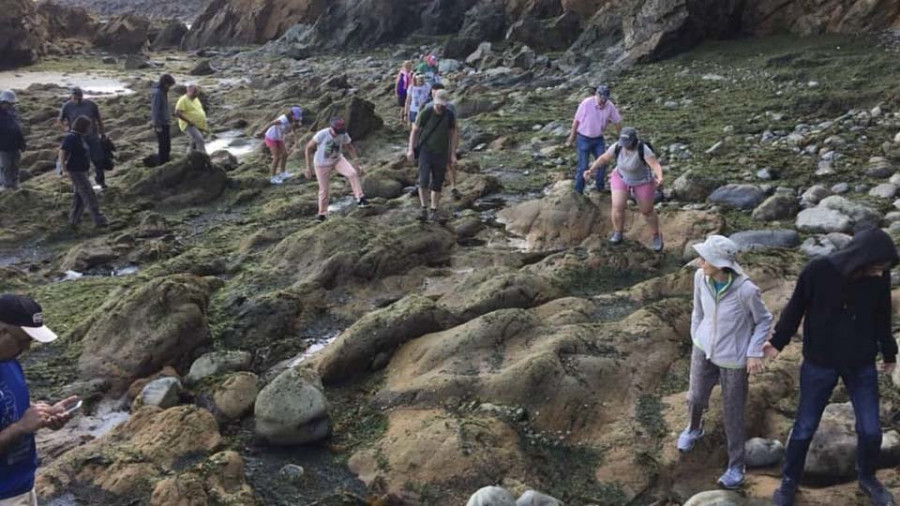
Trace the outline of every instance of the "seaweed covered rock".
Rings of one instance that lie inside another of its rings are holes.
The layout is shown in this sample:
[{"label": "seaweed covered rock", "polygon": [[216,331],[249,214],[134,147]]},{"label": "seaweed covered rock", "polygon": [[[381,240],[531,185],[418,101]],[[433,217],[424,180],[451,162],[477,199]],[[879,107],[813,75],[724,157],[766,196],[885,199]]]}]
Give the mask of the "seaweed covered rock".
[{"label": "seaweed covered rock", "polygon": [[561,291],[547,279],[534,273],[501,268],[493,268],[479,270],[468,275],[460,288],[440,298],[440,304],[463,321],[470,320],[479,316],[499,309],[518,308],[528,308],[545,303],[561,296]]},{"label": "seaweed covered rock", "polygon": [[48,465],[41,468],[36,481],[37,494],[43,498],[55,496],[70,489],[76,483],[85,483],[111,494],[132,499],[146,493],[157,480],[174,469],[180,459],[207,454],[219,446],[221,439],[215,419],[208,411],[192,406],[180,406],[165,410],[155,407],[145,407],[135,412],[129,420],[105,436],[70,451]]},{"label": "seaweed covered rock", "polygon": [[152,280],[125,293],[115,293],[94,315],[82,340],[82,353],[77,363],[81,377],[88,379],[101,377],[109,379],[114,390],[123,390],[134,380],[154,373],[166,365],[179,365],[199,345],[210,339],[207,314],[211,289],[208,283],[201,278],[187,275],[176,275]]},{"label": "seaweed covered rock", "polygon": [[246,481],[243,460],[237,452],[225,451],[214,455],[185,472],[173,477],[169,477],[157,483],[153,491],[150,502],[150,506],[168,506],[179,505],[202,506],[224,504],[235,506],[257,506],[253,490]]},{"label": "seaweed covered rock", "polygon": [[437,305],[431,299],[418,295],[410,295],[388,307],[373,312],[366,315],[341,334],[336,341],[327,348],[319,362],[318,370],[326,384],[342,381],[371,370],[376,360],[386,362],[395,349],[412,339],[448,327],[452,320],[451,314]]},{"label": "seaweed covered rock", "polygon": [[204,204],[214,200],[220,196],[226,187],[227,177],[225,171],[212,163],[207,155],[197,152],[192,152],[186,157],[152,169],[141,168],[131,171],[123,178],[128,196],[150,198],[159,208],[165,208],[191,206]]}]

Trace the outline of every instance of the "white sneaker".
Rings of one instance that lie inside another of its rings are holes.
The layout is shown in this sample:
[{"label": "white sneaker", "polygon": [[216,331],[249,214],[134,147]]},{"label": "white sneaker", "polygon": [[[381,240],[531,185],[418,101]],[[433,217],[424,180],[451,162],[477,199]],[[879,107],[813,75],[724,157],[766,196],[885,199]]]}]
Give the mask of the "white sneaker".
[{"label": "white sneaker", "polygon": [[283,184],[283,180],[277,175],[270,177],[270,184],[275,185],[279,185]]}]

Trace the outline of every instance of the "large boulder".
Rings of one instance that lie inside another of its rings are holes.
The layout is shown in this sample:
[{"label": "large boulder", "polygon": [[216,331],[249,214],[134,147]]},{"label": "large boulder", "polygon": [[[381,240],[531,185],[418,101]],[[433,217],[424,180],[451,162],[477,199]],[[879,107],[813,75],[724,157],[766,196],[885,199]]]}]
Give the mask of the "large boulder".
[{"label": "large boulder", "polygon": [[799,210],[799,206],[795,197],[791,195],[776,194],[762,202],[752,213],[752,219],[767,222],[794,218]]},{"label": "large boulder", "polygon": [[1,0],[0,5],[0,69],[6,69],[35,63],[42,52],[42,45],[47,36],[46,26],[42,17],[37,14],[35,3],[31,0]]},{"label": "large boulder", "polygon": [[71,490],[77,483],[92,486],[106,492],[133,500],[137,497],[147,497],[155,482],[176,469],[188,458],[195,458],[208,454],[219,446],[222,440],[214,416],[206,410],[192,406],[179,406],[164,411],[156,407],[144,407],[135,412],[130,419],[105,436],[69,451],[41,468],[36,481],[37,494],[43,498],[52,497]]},{"label": "large boulder", "polygon": [[127,196],[147,198],[160,208],[182,207],[205,204],[219,197],[226,187],[227,176],[224,170],[212,164],[208,156],[199,152],[192,152],[187,157],[178,159],[162,166],[149,169],[138,169],[127,172],[122,179],[126,187],[125,192]]},{"label": "large boulder", "polygon": [[722,185],[722,181],[716,177],[704,176],[690,169],[673,181],[673,190],[676,197],[680,200],[688,202],[704,202],[715,189]]},{"label": "large boulder", "polygon": [[87,10],[81,7],[66,5],[50,0],[42,0],[37,3],[37,11],[46,25],[47,35],[50,40],[71,39],[82,39],[91,40],[96,34],[99,25]]},{"label": "large boulder", "polygon": [[796,228],[802,232],[813,233],[825,233],[840,232],[845,233],[851,231],[853,227],[853,222],[849,217],[836,210],[823,207],[807,208],[797,215],[796,222]]},{"label": "large boulder", "polygon": [[333,117],[341,117],[346,121],[348,133],[353,140],[360,140],[383,127],[384,123],[381,117],[376,114],[374,104],[367,100],[354,96],[347,100],[333,103],[317,114],[317,119],[313,129],[319,129],[328,128]]},{"label": "large boulder", "polygon": [[749,184],[729,184],[718,188],[708,197],[709,202],[729,207],[748,210],[753,209],[762,202],[765,197],[765,193],[758,186]]},{"label": "large boulder", "polygon": [[176,20],[170,20],[156,36],[153,40],[151,46],[153,50],[157,51],[165,49],[176,49],[180,47],[185,36],[188,32],[188,28],[182,21]]},{"label": "large boulder", "polygon": [[506,25],[506,12],[502,0],[482,0],[466,13],[462,28],[458,33],[450,37],[445,44],[443,53],[446,57],[455,58],[465,58],[478,48],[481,43],[486,42],[498,41],[503,38]]},{"label": "large boulder", "polygon": [[321,380],[313,371],[299,367],[295,367],[285,370],[260,392],[256,400],[254,409],[256,434],[275,445],[292,445],[305,444],[323,439],[330,434],[331,428],[327,402]]},{"label": "large boulder", "polygon": [[253,407],[259,392],[259,379],[256,374],[249,372],[239,372],[227,376],[215,389],[212,396],[214,408],[217,415],[226,420],[238,419],[246,413]]},{"label": "large boulder", "polygon": [[457,289],[445,295],[439,300],[440,304],[464,322],[499,309],[518,308],[530,308],[550,301],[561,296],[561,290],[542,276],[526,271],[518,271],[500,268],[481,269],[468,275]]},{"label": "large boulder", "polygon": [[328,384],[350,379],[355,375],[362,374],[373,369],[373,363],[386,364],[395,349],[409,341],[425,334],[447,328],[453,320],[449,312],[436,304],[430,299],[417,295],[410,295],[388,307],[367,314],[344,332],[324,352],[319,362],[318,369],[323,381]]},{"label": "large boulder", "polygon": [[630,59],[638,61],[651,61],[667,57],[690,48],[708,37],[726,36],[737,32],[740,25],[740,7],[745,3],[738,0],[650,0],[639,4],[623,21],[626,54]]},{"label": "large boulder", "polygon": [[96,311],[82,340],[82,352],[77,364],[82,378],[107,378],[115,390],[123,390],[135,379],[151,375],[166,365],[179,365],[198,346],[211,338],[207,320],[207,311],[211,290],[209,284],[200,278],[184,274],[155,279],[124,293],[114,293],[108,302]]},{"label": "large boulder", "polygon": [[753,230],[743,231],[732,234],[729,238],[736,243],[741,251],[756,250],[774,248],[786,248],[790,249],[795,248],[800,245],[801,241],[799,234],[795,230],[787,229],[769,229],[767,230]]},{"label": "large boulder", "polygon": [[514,23],[507,32],[507,39],[516,42],[520,42],[539,51],[561,51],[567,49],[578,37],[581,31],[581,16],[572,11],[568,11],[552,19],[540,20],[530,17],[526,17]]},{"label": "large boulder", "polygon": [[205,378],[229,372],[247,370],[250,366],[252,360],[252,356],[249,352],[232,350],[210,352],[203,355],[194,361],[185,380],[190,383],[199,381]]},{"label": "large boulder", "polygon": [[699,493],[691,497],[688,501],[684,503],[684,506],[746,506],[746,500],[739,494],[733,491],[719,490],[712,490]]},{"label": "large boulder", "polygon": [[510,492],[503,488],[494,486],[490,486],[480,489],[471,496],[466,506],[516,506],[516,502],[515,498]]},{"label": "large boulder", "polygon": [[147,19],[133,15],[127,14],[113,17],[97,31],[94,40],[95,46],[119,53],[137,53],[145,49],[149,42],[150,23]]},{"label": "large boulder", "polygon": [[206,9],[196,18],[184,40],[184,44],[187,48],[194,49],[212,46],[254,44],[263,43],[281,36],[290,28],[297,24],[311,25],[316,19],[330,4],[326,2],[311,0],[213,0],[206,5]]},{"label": "large boulder", "polygon": [[563,181],[556,184],[546,196],[504,208],[498,215],[498,221],[504,224],[509,232],[525,238],[528,248],[534,250],[542,250],[574,246],[579,244],[591,235],[604,233],[608,228],[609,221],[603,210],[585,197],[571,190],[570,181]]},{"label": "large boulder", "polygon": [[103,239],[97,239],[78,244],[68,251],[61,262],[60,269],[64,271],[74,271],[83,272],[90,269],[107,263],[119,257],[112,244]]},{"label": "large boulder", "polygon": [[820,208],[830,209],[841,213],[851,219],[855,229],[873,227],[879,226],[882,220],[882,216],[878,211],[867,205],[859,202],[853,201],[838,195],[833,195],[823,199],[819,204]]},{"label": "large boulder", "polygon": [[246,483],[243,458],[237,452],[228,450],[213,455],[208,459],[198,463],[188,470],[175,476],[169,476],[155,484],[150,500],[150,506],[202,506],[222,504],[237,506],[256,506],[258,502],[251,487]]},{"label": "large boulder", "polygon": [[784,1],[778,0],[761,0],[744,3],[741,31],[754,34],[765,34],[788,31],[801,35],[812,35],[824,33],[845,33],[850,34],[881,30],[896,26],[900,20],[900,5],[895,2],[874,2],[866,0],[824,0],[816,2],[809,2],[801,0]]}]

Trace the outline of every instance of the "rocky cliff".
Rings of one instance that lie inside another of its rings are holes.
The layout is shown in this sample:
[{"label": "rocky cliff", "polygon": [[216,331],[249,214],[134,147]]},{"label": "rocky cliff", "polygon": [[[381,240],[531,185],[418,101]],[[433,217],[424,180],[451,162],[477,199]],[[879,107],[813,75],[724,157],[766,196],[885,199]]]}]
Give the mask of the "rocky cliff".
[{"label": "rocky cliff", "polygon": [[46,28],[41,18],[37,13],[35,5],[31,0],[3,0],[0,4],[0,69],[15,67],[21,65],[33,63],[42,52],[42,44],[46,37]]},{"label": "rocky cliff", "polygon": [[505,41],[528,44],[538,50],[557,51],[568,48],[580,55],[624,41],[627,56],[635,60],[653,60],[682,50],[708,38],[726,38],[744,34],[758,35],[785,31],[804,35],[820,33],[855,33],[900,26],[900,3],[889,0],[766,0],[750,2],[734,0],[338,0],[330,4],[320,0],[214,0],[197,20],[187,40],[189,47],[263,43],[278,37],[294,25],[303,25],[296,43],[320,48],[361,47],[400,40],[417,31],[424,34],[454,34],[446,48],[449,56],[464,57],[484,41]]},{"label": "rocky cliff", "polygon": [[152,19],[177,19],[190,24],[204,9],[208,4],[207,0],[54,0],[63,6],[84,8],[102,17],[110,17],[128,14],[137,14]]}]

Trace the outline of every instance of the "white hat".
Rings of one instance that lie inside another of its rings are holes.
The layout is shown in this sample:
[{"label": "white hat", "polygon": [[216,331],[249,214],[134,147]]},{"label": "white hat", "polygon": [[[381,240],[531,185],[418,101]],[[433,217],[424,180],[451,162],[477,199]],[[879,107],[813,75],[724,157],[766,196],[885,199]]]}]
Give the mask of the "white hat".
[{"label": "white hat", "polygon": [[17,99],[16,95],[13,91],[9,90],[5,90],[0,93],[0,102],[3,102],[13,104],[17,104]]},{"label": "white hat", "polygon": [[437,105],[447,105],[450,101],[449,93],[446,89],[441,89],[436,92],[434,98],[434,103]]},{"label": "white hat", "polygon": [[705,242],[693,246],[699,255],[708,263],[719,269],[729,268],[739,274],[743,274],[743,270],[736,260],[736,256],[739,249],[736,243],[726,237],[719,235],[710,235]]}]

